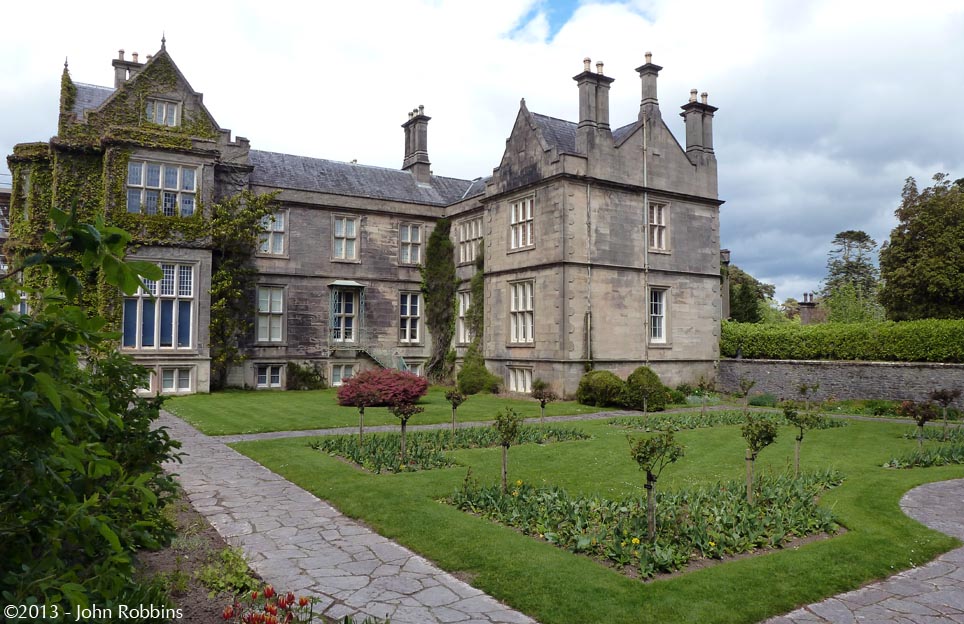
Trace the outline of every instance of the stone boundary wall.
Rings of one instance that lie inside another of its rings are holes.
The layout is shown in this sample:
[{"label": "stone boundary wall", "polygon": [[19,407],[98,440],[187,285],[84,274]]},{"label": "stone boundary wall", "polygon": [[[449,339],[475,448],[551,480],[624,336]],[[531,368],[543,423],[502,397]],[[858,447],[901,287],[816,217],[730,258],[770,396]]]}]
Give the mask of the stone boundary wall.
[{"label": "stone boundary wall", "polygon": [[[841,399],[925,400],[932,390],[944,388],[964,388],[964,364],[842,361],[721,359],[718,379],[719,389],[726,392],[739,392],[739,380],[744,377],[756,381],[753,391],[770,393],[782,399],[798,398],[798,385],[818,383],[820,387],[816,394],[817,400],[823,400],[831,396]],[[964,408],[964,396],[954,404],[959,408]]]}]

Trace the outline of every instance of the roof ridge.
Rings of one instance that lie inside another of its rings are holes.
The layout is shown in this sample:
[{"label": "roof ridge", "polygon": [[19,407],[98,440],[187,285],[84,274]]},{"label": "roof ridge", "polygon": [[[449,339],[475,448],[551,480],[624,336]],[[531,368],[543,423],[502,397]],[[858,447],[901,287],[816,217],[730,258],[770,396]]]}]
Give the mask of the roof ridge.
[{"label": "roof ridge", "polygon": [[[382,166],[348,162],[327,158],[286,153],[267,150],[256,150],[252,149],[251,152],[257,152],[302,158],[333,163],[386,171],[402,174],[409,174],[406,170]],[[433,178],[452,180],[471,183],[473,180],[448,176],[444,176],[432,174]]]},{"label": "roof ridge", "polygon": [[111,91],[115,91],[116,89],[112,87],[109,87],[76,81],[73,83],[76,85],[81,85],[86,87],[90,87],[107,90]]},{"label": "roof ridge", "polygon": [[574,125],[578,125],[575,122],[560,118],[533,112],[530,111],[532,115],[544,118],[562,122]]}]

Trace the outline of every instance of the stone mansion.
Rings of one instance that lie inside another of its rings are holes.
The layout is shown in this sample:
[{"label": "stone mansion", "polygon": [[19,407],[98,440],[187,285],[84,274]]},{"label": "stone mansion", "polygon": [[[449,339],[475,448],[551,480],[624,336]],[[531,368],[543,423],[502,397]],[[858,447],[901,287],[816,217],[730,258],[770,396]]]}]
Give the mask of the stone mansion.
[{"label": "stone mansion", "polygon": [[506,390],[527,393],[534,378],[545,379],[559,394],[573,394],[586,369],[609,369],[622,376],[647,363],[669,384],[716,376],[722,310],[717,175],[712,126],[715,109],[693,91],[680,112],[685,121],[685,147],[664,124],[657,95],[658,66],[649,57],[638,69],[642,95],[638,116],[613,126],[609,113],[610,78],[586,59],[576,81],[580,118],[571,122],[531,112],[522,101],[502,155],[491,175],[470,181],[433,175],[427,147],[429,117],[420,106],[403,119],[404,151],[400,170],[252,149],[249,140],[222,129],[162,45],[160,50],[142,61],[118,53],[111,88],[74,82],[64,69],[58,135],[46,142],[19,144],[8,159],[12,177],[10,228],[12,234],[43,226],[50,206],[76,206],[81,215],[105,214],[108,223],[129,227],[138,243],[131,256],[159,264],[164,277],[115,305],[121,349],[152,371],[150,391],[166,394],[208,392],[211,384],[209,336],[212,253],[204,228],[208,205],[243,190],[277,193],[277,214],[264,228],[256,260],[257,292],[249,307],[254,330],[242,346],[247,359],[229,373],[230,385],[282,389],[290,363],[318,365],[333,386],[363,369],[379,366],[403,367],[420,372],[430,352],[419,269],[432,228],[443,217],[450,219],[460,287],[454,348],[460,358],[472,338],[464,315],[471,303],[469,285],[477,255],[484,254],[484,332],[480,344],[488,369],[503,378]]}]

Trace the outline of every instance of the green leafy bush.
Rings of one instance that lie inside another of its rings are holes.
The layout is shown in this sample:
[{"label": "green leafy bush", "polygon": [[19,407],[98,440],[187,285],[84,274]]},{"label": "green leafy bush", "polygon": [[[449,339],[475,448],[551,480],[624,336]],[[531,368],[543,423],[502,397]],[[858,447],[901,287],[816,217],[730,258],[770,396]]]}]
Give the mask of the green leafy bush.
[{"label": "green leafy bush", "polygon": [[635,369],[628,377],[624,385],[620,402],[627,408],[641,410],[645,408],[649,411],[662,411],[666,406],[668,391],[662,383],[656,373],[646,366],[642,366]]},{"label": "green leafy bush", "polygon": [[[388,472],[392,473],[441,468],[456,464],[443,453],[451,450],[495,447],[501,444],[498,432],[492,427],[458,428],[454,434],[449,430],[416,431],[407,436],[406,462],[400,462],[400,434],[395,433],[368,435],[360,449],[356,435],[328,436],[310,443],[311,448],[347,459],[375,473]],[[520,430],[517,444],[539,444],[586,439],[591,437],[577,429],[560,427],[539,427],[523,426]]]},{"label": "green leafy bush", "polygon": [[906,468],[940,466],[955,464],[964,464],[964,442],[954,442],[956,443],[921,449],[896,457],[882,465],[886,468]]},{"label": "green leafy bush", "polygon": [[201,584],[207,588],[212,597],[223,592],[234,594],[245,594],[257,589],[260,585],[260,581],[251,574],[246,560],[240,548],[232,547],[227,547],[212,555],[205,565],[195,572],[195,576]]},{"label": "green leafy bush", "polygon": [[889,361],[964,363],[964,320],[927,319],[929,320],[897,322],[800,325],[795,324],[771,325],[724,322],[721,339],[721,356],[734,358],[739,350],[743,358],[752,359]]},{"label": "green leafy bush", "polygon": [[668,403],[676,405],[683,405],[687,404],[687,395],[680,391],[675,389],[670,389],[672,390],[668,390],[667,395]]},{"label": "green leafy bush", "polygon": [[484,360],[477,347],[473,345],[467,351],[462,366],[457,375],[457,384],[459,391],[466,395],[476,394],[480,392],[498,393],[502,384],[501,378],[489,372],[485,365]]},{"label": "green leafy bush", "polygon": [[592,406],[620,406],[625,384],[619,377],[610,371],[601,370],[587,372],[582,378],[578,386],[576,396],[579,403]]},{"label": "green leafy bush", "polygon": [[635,568],[643,578],[680,569],[694,557],[717,558],[769,547],[778,547],[795,538],[822,532],[833,533],[839,528],[832,512],[818,506],[816,500],[820,493],[841,483],[843,477],[835,471],[803,474],[798,480],[787,476],[761,478],[755,486],[757,505],[747,505],[741,481],[722,482],[712,486],[656,493],[657,528],[655,541],[647,541],[647,502],[643,497],[611,500],[596,496],[575,496],[558,487],[536,487],[520,482],[505,495],[498,486],[478,487],[468,483],[447,501],[461,510],[482,516],[571,551],[588,555],[622,568]]},{"label": "green leafy bush", "polygon": [[302,366],[296,362],[289,362],[286,366],[286,390],[319,390],[328,388],[321,366],[316,363],[306,363]]},{"label": "green leafy bush", "polygon": [[749,398],[748,404],[752,406],[763,407],[776,407],[778,403],[777,397],[770,393],[759,393]]}]

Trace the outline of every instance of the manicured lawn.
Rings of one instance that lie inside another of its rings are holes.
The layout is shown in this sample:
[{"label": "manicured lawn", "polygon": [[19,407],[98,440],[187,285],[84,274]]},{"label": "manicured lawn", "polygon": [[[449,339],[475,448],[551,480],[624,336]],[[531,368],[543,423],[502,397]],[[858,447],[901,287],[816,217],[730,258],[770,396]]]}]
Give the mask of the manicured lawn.
[{"label": "manicured lawn", "polygon": [[[631,579],[600,564],[440,503],[463,483],[467,466],[482,484],[498,482],[500,449],[463,450],[451,454],[463,466],[408,474],[368,475],[308,446],[309,437],[241,443],[232,446],[379,531],[429,558],[448,571],[464,573],[473,584],[544,623],[755,622],[926,561],[958,544],[954,539],[926,529],[900,512],[898,502],[905,491],[924,482],[964,477],[962,466],[894,471],[878,467],[896,453],[911,449],[916,442],[899,437],[910,427],[891,423],[852,422],[849,427],[809,432],[803,446],[803,469],[837,468],[847,476],[843,485],[829,492],[821,503],[832,508],[848,531],[834,538],[645,583]],[[513,447],[510,452],[510,480],[556,484],[573,492],[618,497],[643,494],[643,476],[629,457],[625,431],[598,420],[573,424],[594,435],[593,440]],[[743,476],[743,442],[737,425],[679,432],[676,437],[687,446],[685,457],[664,472],[659,488],[714,483]],[[783,471],[792,463],[793,434],[784,426],[776,444],[760,453],[757,471]]]},{"label": "manicured lawn", "polygon": [[[233,391],[177,397],[166,402],[164,407],[208,435],[220,435],[277,431],[291,431],[358,426],[358,412],[356,408],[338,406],[335,388],[318,391],[281,392],[253,391]],[[499,409],[509,405],[526,417],[538,417],[540,413],[539,403],[531,400],[509,398],[497,395],[481,394],[472,396],[457,409],[458,422],[491,421]],[[409,421],[411,425],[451,422],[451,407],[444,397],[447,388],[431,387],[428,394],[418,402],[426,410]],[[603,410],[571,402],[561,401],[547,404],[546,416],[593,413]],[[398,420],[385,408],[368,408],[365,413],[365,425],[398,424]]]}]

